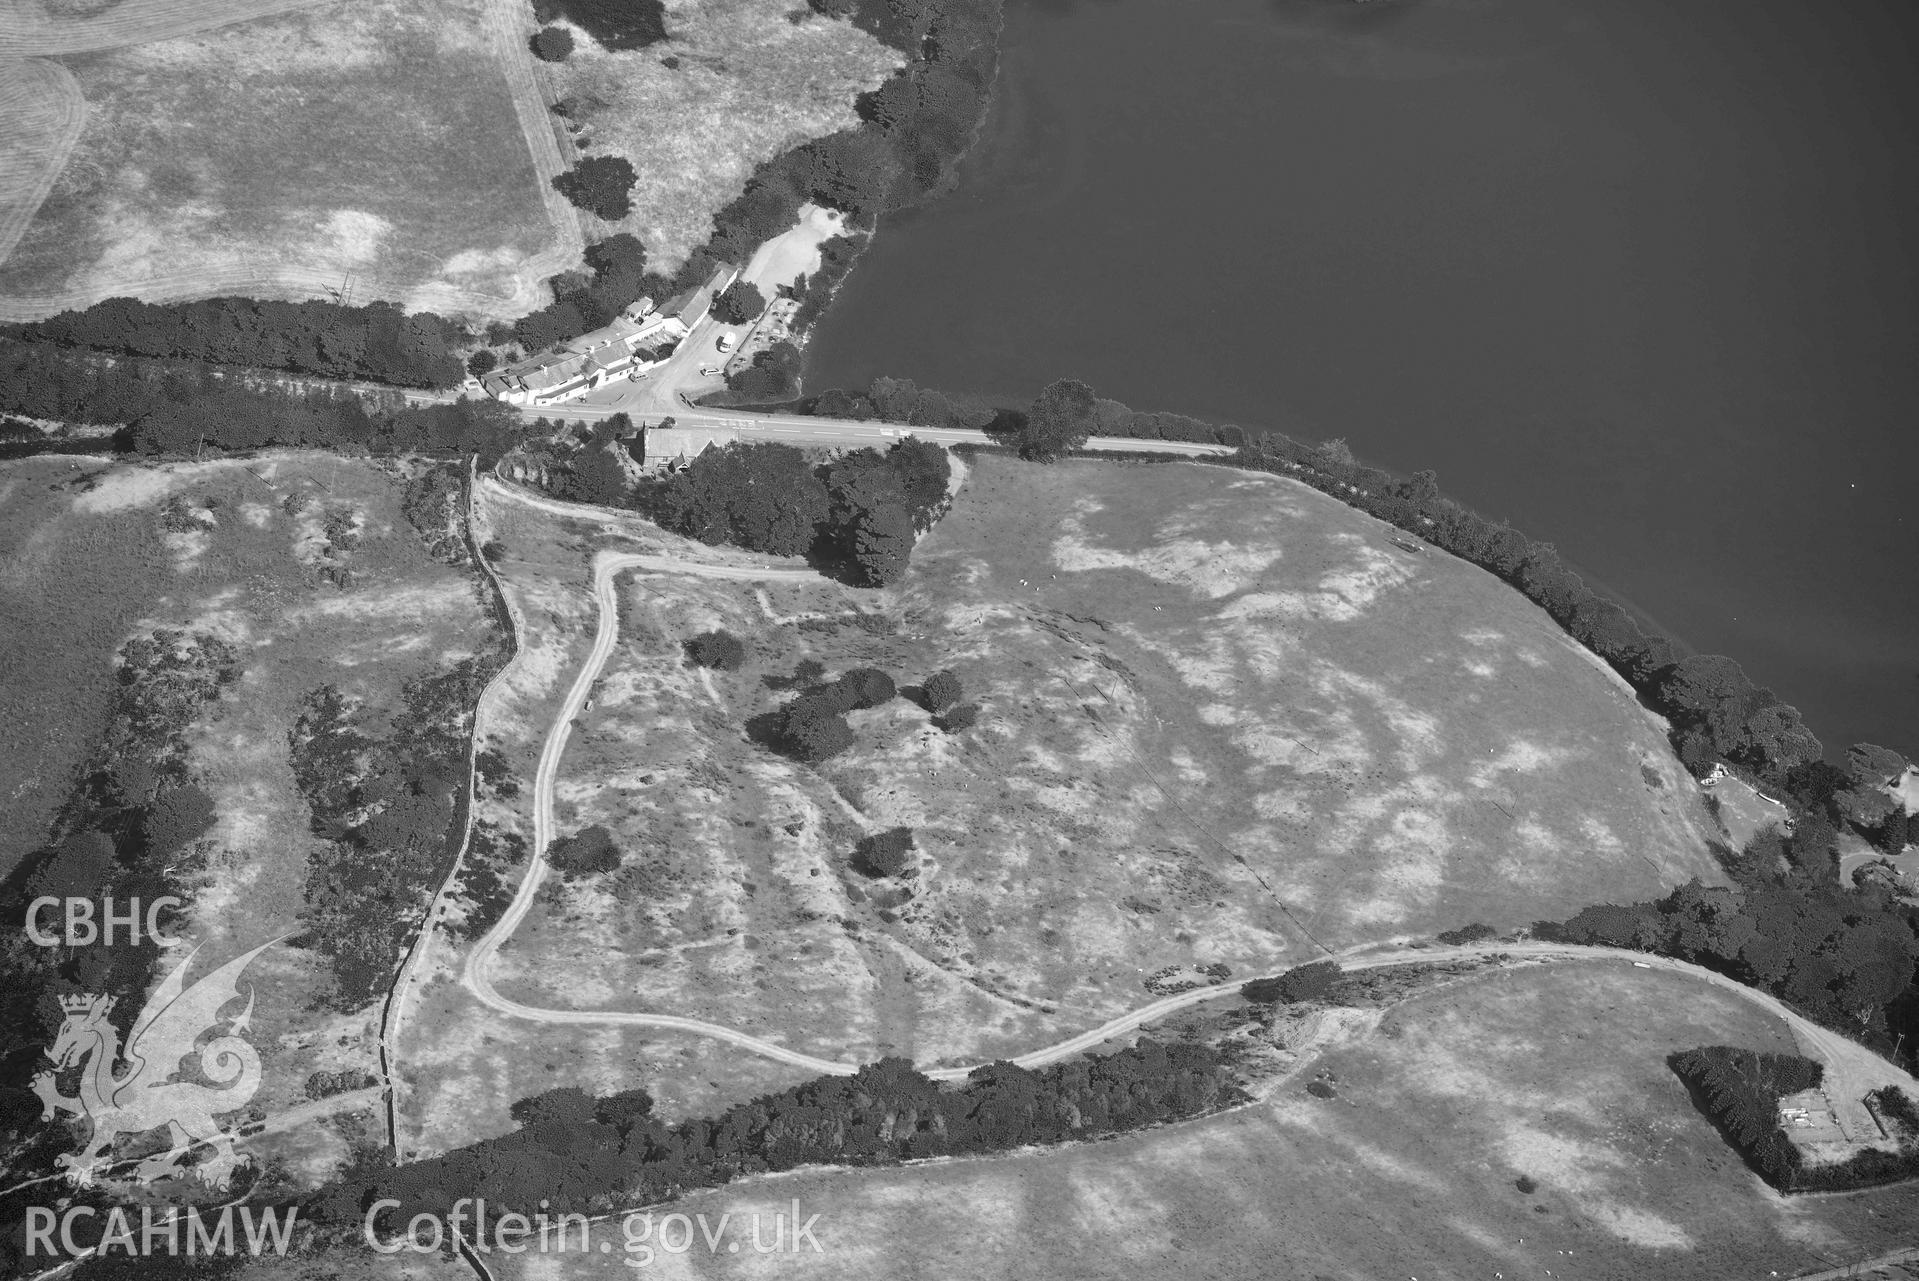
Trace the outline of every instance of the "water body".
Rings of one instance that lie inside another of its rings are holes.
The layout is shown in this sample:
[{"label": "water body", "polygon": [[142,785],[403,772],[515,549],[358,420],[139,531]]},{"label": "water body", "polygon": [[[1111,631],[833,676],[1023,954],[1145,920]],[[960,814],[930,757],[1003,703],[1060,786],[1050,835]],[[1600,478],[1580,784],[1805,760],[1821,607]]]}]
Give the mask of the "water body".
[{"label": "water body", "polygon": [[1275,427],[1305,439],[1344,436],[1363,459],[1403,472],[1432,466],[1454,497],[1558,545],[1565,556],[1696,649],[1729,653],[1802,710],[1829,747],[1873,740],[1919,756],[1919,146],[1919,94],[1911,85],[1919,12],[1908,0],[1374,0],[1125,0],[1010,4],[999,93],[955,196],[886,224],[809,349],[810,386],[861,385],[876,372],[1021,400],[1062,375],[1130,404]]}]

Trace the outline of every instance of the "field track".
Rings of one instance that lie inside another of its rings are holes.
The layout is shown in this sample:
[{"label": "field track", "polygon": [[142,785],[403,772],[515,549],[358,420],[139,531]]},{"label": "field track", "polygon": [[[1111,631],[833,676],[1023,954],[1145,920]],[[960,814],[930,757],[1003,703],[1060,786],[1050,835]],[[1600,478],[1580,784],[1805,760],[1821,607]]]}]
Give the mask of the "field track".
[{"label": "field track", "polygon": [[85,100],[77,81],[62,64],[46,60],[8,61],[0,58],[0,263],[11,253],[47,195],[82,133],[87,113]]},{"label": "field track", "polygon": [[325,0],[125,0],[92,18],[60,19],[46,13],[35,0],[0,0],[0,58],[96,52],[171,38],[310,7]]},{"label": "field track", "polygon": [[517,279],[522,292],[530,295],[520,313],[530,312],[543,304],[543,282],[552,275],[580,264],[584,243],[579,212],[552,186],[552,180],[568,168],[528,46],[531,27],[523,0],[486,0],[486,23],[534,166],[555,238],[553,245],[524,263]]}]

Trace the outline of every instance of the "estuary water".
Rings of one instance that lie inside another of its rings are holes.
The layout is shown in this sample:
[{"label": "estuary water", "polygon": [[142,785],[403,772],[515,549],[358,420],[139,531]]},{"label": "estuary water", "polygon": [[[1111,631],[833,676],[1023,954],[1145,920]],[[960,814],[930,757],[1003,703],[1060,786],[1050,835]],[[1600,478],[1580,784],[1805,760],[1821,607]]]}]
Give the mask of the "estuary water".
[{"label": "estuary water", "polygon": [[1873,740],[1919,756],[1919,83],[1919,5],[1894,0],[1010,0],[999,91],[955,195],[886,223],[808,349],[809,387],[858,386],[878,372],[1023,401],[1054,377],[1073,376],[1130,405],[1276,428],[1307,440],[1343,436],[1362,459],[1403,473],[1431,466],[1453,497],[1557,545],[1571,563],[1695,649],[1728,653],[1798,706],[1829,748]]}]

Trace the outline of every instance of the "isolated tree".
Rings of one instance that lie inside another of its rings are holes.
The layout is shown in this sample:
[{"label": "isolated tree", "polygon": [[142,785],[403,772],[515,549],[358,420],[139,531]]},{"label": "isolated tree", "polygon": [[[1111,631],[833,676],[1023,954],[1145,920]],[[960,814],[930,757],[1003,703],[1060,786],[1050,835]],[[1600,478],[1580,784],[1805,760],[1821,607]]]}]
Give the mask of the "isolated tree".
[{"label": "isolated tree", "polygon": [[855,864],[868,875],[876,877],[894,876],[906,870],[911,861],[909,856],[914,844],[913,830],[909,827],[897,827],[866,837],[856,844]]},{"label": "isolated tree", "polygon": [[925,704],[928,710],[936,713],[944,711],[964,698],[963,686],[959,677],[948,668],[935,673],[926,680],[922,687]]},{"label": "isolated tree", "polygon": [[887,673],[877,668],[865,667],[852,669],[843,674],[836,684],[844,690],[849,707],[856,709],[868,709],[880,706],[894,698],[897,692],[895,683]]},{"label": "isolated tree", "polygon": [[531,48],[535,55],[543,61],[558,63],[566,60],[574,50],[575,44],[572,34],[563,27],[548,26],[543,28],[532,37]]},{"label": "isolated tree", "polygon": [[1018,436],[1018,448],[1023,458],[1049,462],[1064,453],[1084,446],[1096,422],[1097,398],[1091,387],[1077,380],[1063,379],[1050,384],[1027,411],[1026,422]]},{"label": "isolated tree", "polygon": [[737,670],[745,660],[745,648],[739,638],[724,630],[712,630],[693,637],[686,642],[686,650],[690,658],[701,667],[726,671]]},{"label": "isolated tree", "polygon": [[569,878],[612,871],[620,865],[620,854],[611,832],[602,825],[594,824],[573,835],[554,842],[549,848],[547,858],[550,864]]},{"label": "isolated tree", "polygon": [[712,314],[725,324],[740,324],[755,319],[762,313],[766,305],[764,296],[756,286],[744,280],[736,280],[713,299]]},{"label": "isolated tree", "polygon": [[481,349],[469,357],[466,363],[467,371],[475,377],[482,377],[497,367],[499,362],[496,354],[488,349]]},{"label": "isolated tree", "polygon": [[616,221],[625,217],[631,210],[630,193],[637,180],[636,171],[627,159],[617,156],[583,158],[574,167],[552,179],[552,185],[573,204],[607,221]]}]

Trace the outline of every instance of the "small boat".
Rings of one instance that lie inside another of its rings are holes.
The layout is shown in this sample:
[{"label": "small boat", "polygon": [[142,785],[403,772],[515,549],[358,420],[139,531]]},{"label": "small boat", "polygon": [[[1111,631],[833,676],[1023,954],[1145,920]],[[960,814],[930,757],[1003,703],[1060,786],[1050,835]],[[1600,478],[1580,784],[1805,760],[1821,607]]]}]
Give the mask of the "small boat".
[{"label": "small boat", "polygon": [[1388,539],[1395,547],[1416,555],[1423,553],[1420,545],[1412,541],[1398,537]]}]

